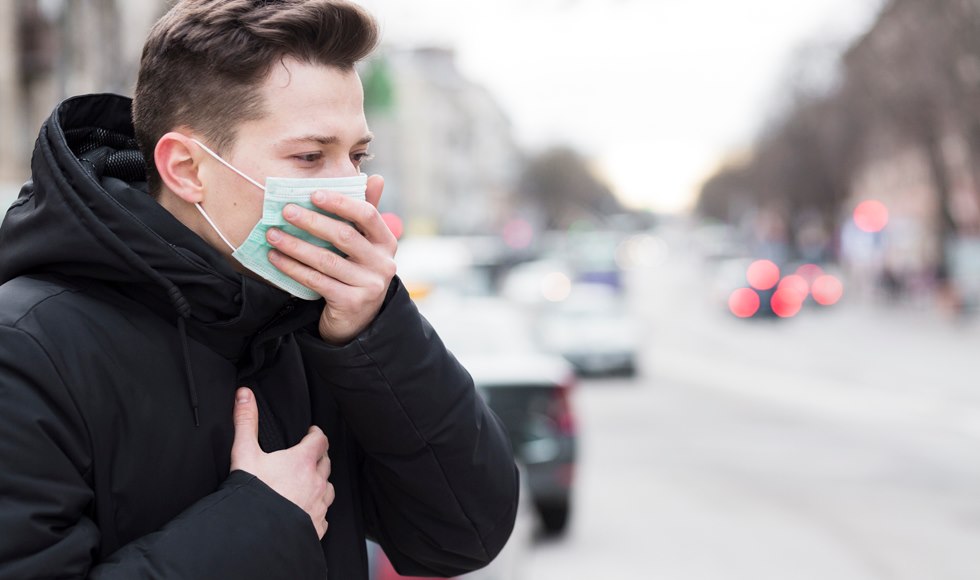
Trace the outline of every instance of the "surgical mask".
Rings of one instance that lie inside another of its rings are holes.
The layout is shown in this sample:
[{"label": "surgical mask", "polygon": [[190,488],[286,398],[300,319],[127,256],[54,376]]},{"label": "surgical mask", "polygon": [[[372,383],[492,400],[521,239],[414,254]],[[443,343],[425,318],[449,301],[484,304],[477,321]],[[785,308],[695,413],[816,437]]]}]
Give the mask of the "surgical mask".
[{"label": "surgical mask", "polygon": [[224,235],[199,203],[194,204],[208,223],[232,251],[232,256],[243,266],[277,287],[301,299],[312,300],[320,298],[319,294],[288,276],[269,262],[268,253],[273,247],[267,242],[266,233],[270,227],[274,227],[314,245],[344,255],[330,243],[292,225],[285,221],[282,212],[287,204],[292,204],[342,221],[346,221],[313,205],[311,197],[316,190],[328,190],[341,193],[355,199],[365,200],[367,174],[350,177],[332,178],[297,178],[267,177],[264,186],[230,164],[198,140],[194,139],[208,154],[264,192],[262,216],[241,245],[236,248]]}]

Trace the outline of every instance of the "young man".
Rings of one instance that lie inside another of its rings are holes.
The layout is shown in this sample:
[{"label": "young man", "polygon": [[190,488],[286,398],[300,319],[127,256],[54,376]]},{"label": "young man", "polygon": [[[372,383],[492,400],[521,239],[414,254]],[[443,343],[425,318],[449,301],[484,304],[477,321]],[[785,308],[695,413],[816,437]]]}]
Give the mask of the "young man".
[{"label": "young man", "polygon": [[79,96],[60,105],[41,129],[28,181],[0,229],[0,578],[194,578],[359,580],[367,577],[364,537],[378,540],[402,574],[452,576],[487,564],[509,537],[517,508],[517,473],[504,431],[473,389],[473,382],[418,313],[394,273],[395,241],[376,211],[384,181],[359,173],[371,136],[364,117],[362,89],[353,65],[375,48],[377,25],[363,10],[342,0],[182,0],[154,27],[145,46],[134,102],[112,95]]}]

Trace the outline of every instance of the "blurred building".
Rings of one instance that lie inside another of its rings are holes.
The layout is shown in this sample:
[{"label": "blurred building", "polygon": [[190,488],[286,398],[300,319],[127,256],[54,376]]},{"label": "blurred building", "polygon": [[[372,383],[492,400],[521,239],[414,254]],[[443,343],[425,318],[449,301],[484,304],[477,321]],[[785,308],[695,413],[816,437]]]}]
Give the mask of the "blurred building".
[{"label": "blurred building", "polygon": [[377,158],[366,166],[367,171],[381,173],[386,179],[383,208],[397,213],[404,219],[408,233],[485,233],[496,230],[507,216],[522,155],[515,143],[510,122],[500,106],[485,88],[466,78],[457,67],[454,51],[442,48],[396,49],[386,47],[362,72],[367,94],[368,123],[377,137],[371,147]]},{"label": "blurred building", "polygon": [[858,278],[864,277],[865,287],[877,286],[883,280],[910,298],[928,294],[937,275],[949,278],[969,294],[976,294],[980,265],[972,250],[980,236],[980,206],[977,189],[961,135],[951,133],[943,140],[942,159],[949,181],[947,206],[954,225],[948,233],[942,230],[943,211],[927,156],[921,148],[893,143],[889,149],[869,157],[856,173],[850,201],[844,209],[852,209],[861,201],[871,199],[881,201],[889,210],[888,227],[877,235],[859,232],[850,223],[845,231],[843,253]]},{"label": "blurred building", "polygon": [[[835,81],[822,88],[792,85],[785,87],[796,102],[755,141],[752,157],[721,169],[703,187],[698,211],[704,216],[743,224],[757,212],[778,211],[789,228],[790,253],[807,260],[824,253],[849,265],[851,277],[873,297],[921,298],[924,305],[935,299],[956,309],[980,305],[980,41],[980,0],[883,0],[875,21],[840,55]],[[864,201],[880,201],[888,215],[885,223],[876,229],[851,218],[856,208]],[[810,252],[810,248],[819,248],[825,223],[829,231],[840,232],[840,245],[825,252]]]},{"label": "blurred building", "polygon": [[[360,70],[366,86],[368,121],[377,138],[371,146],[377,157],[365,169],[387,177],[382,209],[398,213],[404,219],[408,233],[470,233],[494,231],[506,217],[521,156],[514,142],[510,122],[496,101],[484,88],[464,77],[456,65],[454,51],[440,48],[406,49],[385,48]],[[132,93],[144,39],[150,27],[171,3],[167,0],[0,0],[0,188],[11,191],[28,177],[30,156],[39,127],[57,103],[68,96],[96,92]]]},{"label": "blurred building", "polygon": [[0,3],[0,181],[23,181],[27,176],[31,149],[40,125],[60,100],[72,95],[96,92],[132,93],[143,42],[152,23],[162,14],[168,4],[165,0],[6,0]]},{"label": "blurred building", "polygon": [[[980,55],[972,39],[980,32],[973,17],[980,13],[973,4],[943,4],[939,13],[925,0],[890,1],[866,35],[850,49],[845,61],[863,87],[869,87],[875,96],[872,107],[879,118],[864,135],[863,154],[852,170],[851,195],[841,211],[850,212],[861,200],[878,199],[889,209],[888,227],[873,235],[845,228],[843,255],[859,278],[894,295],[909,298],[926,296],[934,289],[953,293],[952,301],[976,303],[980,296],[980,175],[977,164],[980,159],[980,110],[976,106],[980,77]],[[888,73],[901,70],[901,76]]]}]

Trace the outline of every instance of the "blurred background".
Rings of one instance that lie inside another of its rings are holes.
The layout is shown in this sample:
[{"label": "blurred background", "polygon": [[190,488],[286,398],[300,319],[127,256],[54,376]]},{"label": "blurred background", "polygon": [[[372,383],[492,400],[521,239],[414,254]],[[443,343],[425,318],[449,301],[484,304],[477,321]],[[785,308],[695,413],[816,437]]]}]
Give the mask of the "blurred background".
[{"label": "blurred background", "polygon": [[[577,579],[605,578],[974,580],[980,576],[980,197],[980,0],[687,0],[364,1],[384,26],[384,46],[361,70],[375,157],[365,169],[387,177],[382,212],[400,241],[399,272],[425,315],[471,371],[484,397],[506,424],[525,475],[524,503],[516,532],[501,559],[472,578]],[[73,94],[107,91],[131,94],[143,37],[170,3],[161,0],[8,0],[0,3],[0,209],[6,209],[29,174],[30,155],[39,125],[60,99]],[[397,577],[373,546],[372,569],[377,580]]]}]

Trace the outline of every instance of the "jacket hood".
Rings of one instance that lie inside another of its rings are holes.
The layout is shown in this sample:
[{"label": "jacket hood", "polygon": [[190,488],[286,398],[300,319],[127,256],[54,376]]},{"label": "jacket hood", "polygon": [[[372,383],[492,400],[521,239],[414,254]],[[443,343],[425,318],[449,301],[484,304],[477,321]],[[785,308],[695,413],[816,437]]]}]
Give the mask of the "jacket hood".
[{"label": "jacket hood", "polygon": [[110,284],[117,291],[136,298],[162,314],[186,321],[189,335],[207,344],[226,357],[236,359],[246,355],[247,345],[257,333],[269,334],[272,325],[280,335],[314,321],[323,303],[299,301],[279,289],[236,272],[226,258],[169,213],[147,193],[145,164],[135,138],[131,118],[131,99],[122,96],[105,94],[76,97],[61,103],[42,126],[32,157],[32,180],[25,184],[0,227],[0,283],[24,274],[58,274]]}]

